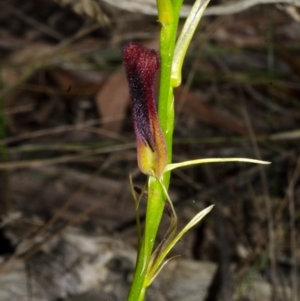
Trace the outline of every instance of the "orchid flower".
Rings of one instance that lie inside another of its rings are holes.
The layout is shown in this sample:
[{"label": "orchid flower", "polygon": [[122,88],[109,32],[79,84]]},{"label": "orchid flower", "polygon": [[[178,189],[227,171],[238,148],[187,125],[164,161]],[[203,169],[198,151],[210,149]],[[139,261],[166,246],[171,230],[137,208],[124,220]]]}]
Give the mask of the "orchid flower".
[{"label": "orchid flower", "polygon": [[144,174],[154,176],[158,178],[162,176],[164,170],[167,162],[167,156],[165,140],[162,131],[159,121],[156,108],[154,94],[154,83],[155,77],[159,68],[160,62],[158,53],[154,50],[148,49],[137,43],[130,43],[123,49],[123,57],[129,85],[130,94],[132,101],[132,110],[135,134],[136,135],[138,163],[140,169]]},{"label": "orchid flower", "polygon": [[[174,103],[173,88],[180,86],[182,66],[189,44],[209,0],[196,0],[177,40],[177,29],[183,0],[157,0],[158,18],[161,25],[160,40],[160,57],[156,50],[148,49],[138,43],[133,42],[126,45],[123,50],[123,57],[131,98],[133,122],[137,145],[137,158],[140,171],[147,175],[147,183],[137,199],[131,178],[130,177],[131,189],[136,206],[136,215],[138,230],[138,249],[136,266],[133,281],[128,296],[128,301],[144,301],[146,289],[153,281],[167,262],[166,257],[174,246],[188,230],[194,226],[207,214],[213,209],[212,205],[197,213],[187,225],[177,233],[177,216],[168,193],[170,178],[170,172],[175,169],[198,164],[225,162],[244,162],[262,164],[270,164],[268,162],[245,158],[204,158],[186,161],[179,163],[172,163],[172,144],[174,124]],[[168,201],[172,210],[169,215],[170,219],[170,225],[163,240],[154,248],[158,230],[164,209],[166,200]],[[138,206],[139,202],[143,195],[147,195],[147,203],[146,216],[143,237],[141,233]],[[161,64],[158,109],[158,115],[155,102],[154,83]]]}]

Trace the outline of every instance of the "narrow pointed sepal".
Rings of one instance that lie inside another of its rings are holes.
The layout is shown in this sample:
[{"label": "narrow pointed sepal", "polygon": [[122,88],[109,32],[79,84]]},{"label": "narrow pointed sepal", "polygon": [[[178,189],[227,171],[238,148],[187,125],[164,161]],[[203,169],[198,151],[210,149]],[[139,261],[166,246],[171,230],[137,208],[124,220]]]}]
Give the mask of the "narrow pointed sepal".
[{"label": "narrow pointed sepal", "polygon": [[156,108],[154,94],[154,82],[160,63],[158,53],[154,50],[148,49],[137,43],[130,43],[123,48],[123,58],[126,71],[132,103],[132,111],[134,124],[134,128],[137,142],[137,148],[138,164],[141,171],[146,174],[160,178],[164,171],[167,161],[167,156],[166,145],[159,121]]}]

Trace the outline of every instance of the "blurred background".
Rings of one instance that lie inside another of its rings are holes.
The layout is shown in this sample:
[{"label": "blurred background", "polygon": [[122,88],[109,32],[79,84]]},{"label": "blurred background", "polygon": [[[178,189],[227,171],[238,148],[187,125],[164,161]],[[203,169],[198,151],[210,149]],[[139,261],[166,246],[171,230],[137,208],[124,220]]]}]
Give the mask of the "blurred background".
[{"label": "blurred background", "polygon": [[[135,186],[142,188],[146,179],[137,169],[135,143],[127,84],[121,60],[122,47],[130,41],[138,41],[150,48],[158,49],[159,29],[154,0],[2,0],[0,4],[0,227],[0,300],[53,300],[102,301],[125,300],[132,276],[137,245],[134,206],[130,192],[128,174],[132,175]],[[296,0],[268,1],[244,0],[240,1],[212,0],[190,46],[184,66],[182,85],[175,91],[176,123],[174,135],[174,162],[197,158],[218,157],[246,157],[266,160],[273,163],[268,166],[233,163],[204,165],[173,171],[170,194],[178,214],[181,228],[198,212],[212,203],[216,205],[213,211],[181,240],[170,256],[181,255],[168,263],[149,291],[147,300],[197,301],[230,300],[260,301],[275,300],[300,300],[300,237],[299,233],[300,201],[299,175],[300,171],[300,3]],[[162,222],[159,239],[163,238],[169,222],[166,215]],[[185,1],[182,13],[183,21],[193,1]],[[146,199],[139,205],[143,223]]]}]

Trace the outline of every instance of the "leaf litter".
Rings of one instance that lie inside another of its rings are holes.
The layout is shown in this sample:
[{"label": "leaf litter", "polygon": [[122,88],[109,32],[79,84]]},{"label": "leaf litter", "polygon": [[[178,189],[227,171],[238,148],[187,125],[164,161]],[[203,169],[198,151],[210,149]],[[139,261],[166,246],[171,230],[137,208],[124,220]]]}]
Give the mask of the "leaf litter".
[{"label": "leaf litter", "polygon": [[[0,45],[2,80],[1,100],[4,104],[4,111],[0,112],[6,119],[5,137],[1,137],[1,146],[7,150],[8,159],[0,164],[1,185],[9,186],[12,212],[20,212],[18,223],[13,218],[2,230],[15,247],[42,227],[48,224],[48,228],[33,240],[23,258],[43,268],[50,252],[51,256],[65,244],[65,253],[70,250],[70,232],[79,238],[93,236],[93,230],[109,237],[116,236],[126,245],[136,246],[134,207],[126,180],[129,173],[133,173],[135,185],[142,187],[144,178],[136,172],[136,157],[127,86],[121,66],[121,50],[125,43],[137,39],[144,43],[157,44],[158,25],[155,17],[132,14],[99,1],[100,6],[93,11],[71,10],[72,1],[30,1],[10,0],[0,7]],[[235,296],[246,296],[251,300],[271,300],[271,296],[261,298],[259,284],[264,283],[281,298],[300,295],[297,286],[300,255],[300,237],[295,229],[299,228],[299,123],[300,117],[298,56],[300,45],[300,23],[280,6],[266,5],[251,8],[238,14],[205,18],[202,27],[197,32],[184,67],[183,84],[176,92],[176,107],[179,113],[176,118],[174,162],[197,158],[238,156],[256,158],[253,140],[257,143],[262,159],[273,163],[263,170],[267,181],[264,185],[259,167],[242,164],[204,165],[174,173],[170,194],[176,208],[181,229],[197,212],[213,203],[217,210],[179,242],[170,256],[180,255],[196,266],[205,260],[215,265],[206,272],[211,277],[204,289],[207,297],[214,295],[209,289],[216,268],[233,265],[233,269],[224,269],[217,280],[219,291],[227,290]],[[86,294],[91,287],[87,285],[82,291],[50,290],[51,282],[39,282],[39,278],[33,275],[33,296],[64,298],[70,293]],[[129,272],[132,267],[131,255],[117,254],[114,259],[127,258],[120,266]],[[61,262],[55,261],[43,281],[50,275],[63,275],[64,271],[56,268]],[[20,270],[8,268],[5,275],[17,277],[26,274],[20,262]],[[269,202],[273,227],[268,229],[269,217],[266,207],[266,196]],[[269,250],[272,243],[275,250],[275,265],[270,263]],[[174,263],[183,264],[177,257],[163,269],[173,268]],[[174,299],[180,294],[168,287],[167,291]],[[3,220],[9,216],[1,203],[1,215]],[[104,296],[105,289],[91,282]],[[168,216],[162,222],[162,228],[167,229]],[[109,271],[102,268],[100,275],[108,275]],[[245,109],[251,122],[245,122]],[[142,213],[146,204],[142,201],[140,207]],[[294,17],[300,8],[294,7]],[[75,248],[81,255],[86,251]],[[124,294],[127,283],[120,290]],[[52,225],[47,223],[57,216]],[[8,173],[10,182],[4,180]],[[12,253],[9,258],[17,260]],[[3,190],[0,199],[4,199]]]}]

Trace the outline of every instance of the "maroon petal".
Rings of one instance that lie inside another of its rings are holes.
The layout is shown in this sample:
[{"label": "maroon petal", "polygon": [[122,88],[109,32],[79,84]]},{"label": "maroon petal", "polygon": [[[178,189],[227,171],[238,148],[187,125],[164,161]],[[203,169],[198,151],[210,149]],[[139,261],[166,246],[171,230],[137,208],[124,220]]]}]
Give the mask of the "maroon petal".
[{"label": "maroon petal", "polygon": [[138,163],[142,172],[160,177],[162,174],[167,161],[165,142],[159,122],[156,109],[154,95],[154,83],[155,77],[159,68],[159,57],[157,51],[148,49],[137,43],[130,43],[123,49],[123,56],[132,102],[132,109],[135,133],[137,140]]}]

